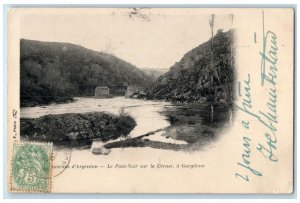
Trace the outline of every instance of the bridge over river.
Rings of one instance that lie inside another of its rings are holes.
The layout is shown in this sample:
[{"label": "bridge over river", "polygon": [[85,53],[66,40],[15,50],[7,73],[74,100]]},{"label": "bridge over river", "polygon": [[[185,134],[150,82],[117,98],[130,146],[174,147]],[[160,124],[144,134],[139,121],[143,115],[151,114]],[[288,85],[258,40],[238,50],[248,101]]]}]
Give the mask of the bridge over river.
[{"label": "bridge over river", "polygon": [[135,86],[99,86],[95,88],[95,97],[98,98],[104,98],[114,96],[125,96],[127,99],[135,94],[141,93],[144,89],[143,87]]}]

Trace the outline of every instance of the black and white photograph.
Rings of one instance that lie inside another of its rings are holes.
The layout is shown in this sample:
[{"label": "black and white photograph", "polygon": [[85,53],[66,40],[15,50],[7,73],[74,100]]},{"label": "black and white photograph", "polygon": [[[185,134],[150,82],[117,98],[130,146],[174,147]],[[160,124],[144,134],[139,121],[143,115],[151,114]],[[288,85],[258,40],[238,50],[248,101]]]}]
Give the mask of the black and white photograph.
[{"label": "black and white photograph", "polygon": [[[74,150],[86,150],[91,148],[93,154],[107,155],[115,148],[136,148],[137,153],[142,146],[161,150],[190,151],[205,149],[220,136],[232,123],[234,108],[235,51],[233,22],[235,16],[229,13],[223,15],[207,14],[199,15],[199,19],[194,19],[193,25],[180,28],[181,24],[187,23],[193,18],[193,14],[181,15],[173,15],[169,12],[159,13],[152,9],[133,8],[111,11],[107,24],[101,24],[101,16],[82,19],[69,19],[64,16],[57,18],[51,25],[45,24],[52,32],[43,27],[38,29],[43,32],[33,33],[31,28],[20,40],[20,94],[21,116],[21,140],[53,142],[55,146],[62,148],[74,148]],[[81,36],[76,36],[77,29],[83,30]],[[34,25],[36,20],[34,17],[27,22]],[[85,27],[85,20],[90,21]]]}]

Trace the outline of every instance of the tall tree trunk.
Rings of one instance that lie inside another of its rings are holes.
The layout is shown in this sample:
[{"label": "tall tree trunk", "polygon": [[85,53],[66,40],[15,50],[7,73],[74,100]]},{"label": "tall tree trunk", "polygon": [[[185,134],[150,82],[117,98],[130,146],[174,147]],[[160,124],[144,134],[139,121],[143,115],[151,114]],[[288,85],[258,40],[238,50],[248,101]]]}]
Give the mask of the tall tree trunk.
[{"label": "tall tree trunk", "polygon": [[211,54],[210,61],[210,65],[211,83],[211,92],[212,96],[211,107],[211,122],[213,122],[214,118],[214,111],[213,106],[215,98],[214,78],[214,62],[213,49],[214,45],[213,41],[214,31],[214,26],[215,16],[213,13],[211,16],[211,20],[210,18],[209,23],[211,30],[211,43],[210,56]]}]

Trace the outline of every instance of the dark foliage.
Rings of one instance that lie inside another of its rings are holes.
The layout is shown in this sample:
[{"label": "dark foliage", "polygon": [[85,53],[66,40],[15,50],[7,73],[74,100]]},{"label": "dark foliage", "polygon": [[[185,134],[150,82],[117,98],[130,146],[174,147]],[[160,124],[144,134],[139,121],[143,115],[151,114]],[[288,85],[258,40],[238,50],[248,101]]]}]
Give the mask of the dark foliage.
[{"label": "dark foliage", "polygon": [[68,43],[44,42],[22,39],[20,42],[20,63],[21,85],[21,106],[31,106],[48,104],[54,102],[65,102],[70,100],[75,96],[90,96],[94,95],[95,86],[122,86],[133,85],[145,87],[152,83],[153,78],[149,76],[131,64],[112,55],[100,52],[93,51],[80,46]]},{"label": "dark foliage", "polygon": [[56,144],[62,144],[81,143],[89,141],[91,142],[94,139],[99,139],[105,141],[128,135],[136,125],[136,123],[134,119],[128,115],[120,115],[118,116],[111,114],[99,112],[94,113],[78,114],[73,113],[56,115],[46,115],[35,119],[21,118],[21,135],[26,138],[30,140],[41,141],[53,142]]},{"label": "dark foliage", "polygon": [[173,65],[168,72],[158,78],[155,84],[147,90],[145,97],[148,99],[154,99],[183,102],[206,101],[212,102],[210,101],[224,100],[228,102],[232,102],[233,98],[234,65],[234,45],[233,43],[234,35],[233,31],[224,32],[220,29],[213,39],[214,43],[213,49],[214,67],[212,71],[210,64],[211,56],[210,48],[211,50],[211,44],[210,40],[204,43],[185,54],[181,60]]}]

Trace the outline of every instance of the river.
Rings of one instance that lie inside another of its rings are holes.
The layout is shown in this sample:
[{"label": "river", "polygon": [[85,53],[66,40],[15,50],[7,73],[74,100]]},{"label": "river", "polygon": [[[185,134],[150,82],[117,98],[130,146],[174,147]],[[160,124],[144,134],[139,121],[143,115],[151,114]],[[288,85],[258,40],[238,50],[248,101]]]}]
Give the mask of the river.
[{"label": "river", "polygon": [[[156,101],[119,97],[101,99],[82,97],[77,97],[73,103],[55,104],[45,106],[31,107],[27,107],[21,108],[21,118],[37,118],[45,115],[52,114],[77,113],[98,112],[105,112],[118,114],[122,111],[132,116],[135,120],[137,124],[135,128],[130,133],[127,137],[133,138],[161,129],[163,129],[143,139],[160,142],[162,143],[148,143],[154,148],[162,144],[165,149],[171,149],[175,150],[179,148],[186,148],[186,143],[189,149],[196,149],[214,140],[221,131],[226,123],[228,124],[231,117],[229,107],[223,102],[214,105],[213,118],[212,122],[211,117],[210,104],[201,103],[181,104],[177,105],[162,101]],[[92,147],[104,145],[103,141],[94,141]],[[122,138],[117,139],[121,140]]]},{"label": "river", "polygon": [[[61,104],[54,104],[46,106],[28,107],[21,108],[21,118],[36,118],[40,117],[44,115],[53,114],[76,113],[99,112],[107,112],[115,114],[119,114],[122,108],[123,108],[125,112],[131,115],[135,120],[137,124],[135,128],[131,132],[129,136],[133,138],[147,133],[156,130],[165,128],[171,125],[169,121],[168,121],[166,116],[160,113],[160,112],[164,111],[164,107],[172,106],[169,102],[154,101],[126,98],[122,97],[118,97],[102,99],[89,98],[81,97],[74,98],[76,102]],[[167,139],[163,136],[160,135],[164,132],[158,132],[148,138],[152,140],[165,142],[172,143],[183,144],[187,142],[173,139]],[[103,143],[100,141],[94,141],[93,146],[101,144]]]},{"label": "river", "polygon": [[[55,181],[62,184],[66,181],[65,178],[70,177],[76,177],[78,170],[68,170],[76,166],[95,165],[101,168],[96,170],[102,170],[101,167],[105,167],[109,164],[124,163],[122,164],[133,163],[143,163],[147,164],[152,163],[176,163],[177,158],[169,160],[168,157],[176,157],[183,160],[189,160],[194,157],[192,160],[201,160],[201,157],[208,157],[211,150],[207,150],[214,148],[211,141],[215,133],[219,133],[221,127],[217,125],[211,126],[205,123],[205,118],[209,113],[207,106],[199,104],[174,105],[168,102],[132,99],[128,99],[123,97],[118,97],[103,99],[87,98],[77,97],[74,102],[63,104],[54,104],[46,106],[32,107],[27,107],[21,108],[21,118],[35,118],[49,114],[100,112],[107,112],[115,114],[119,114],[122,108],[136,120],[137,126],[130,132],[129,137],[133,138],[158,129],[166,129],[144,138],[167,146],[164,148],[154,146],[119,148],[113,148],[108,155],[96,155],[92,154],[92,148],[108,144],[101,141],[94,141],[91,146],[84,148],[68,148],[61,146],[54,146],[53,155],[53,177]],[[226,120],[227,109],[222,106],[215,108],[216,119]],[[183,146],[183,150],[177,150],[172,146]],[[202,154],[194,154],[197,150],[202,150]],[[60,175],[63,173],[67,175]]]}]

